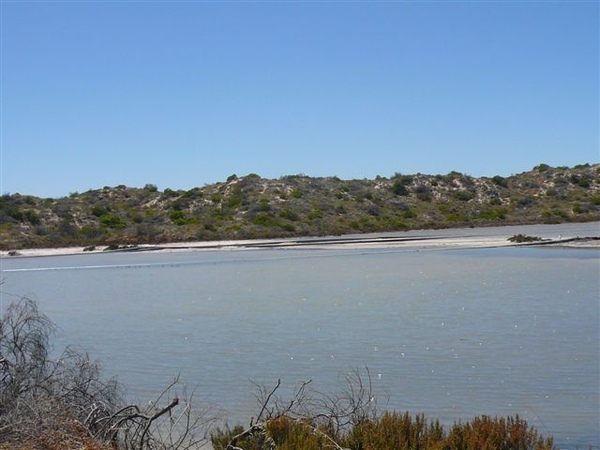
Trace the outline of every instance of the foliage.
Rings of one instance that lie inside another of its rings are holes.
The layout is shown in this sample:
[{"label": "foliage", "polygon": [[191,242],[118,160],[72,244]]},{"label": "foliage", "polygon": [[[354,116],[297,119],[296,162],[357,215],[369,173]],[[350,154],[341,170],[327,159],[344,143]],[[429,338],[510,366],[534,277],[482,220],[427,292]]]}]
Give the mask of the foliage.
[{"label": "foliage", "polygon": [[508,238],[509,242],[520,243],[535,242],[542,241],[541,237],[525,235],[521,234],[517,234]]},{"label": "foliage", "polygon": [[326,449],[349,450],[411,450],[415,449],[428,450],[556,450],[552,437],[544,437],[534,428],[518,416],[500,417],[479,416],[470,421],[455,424],[448,430],[437,421],[428,421],[423,414],[412,415],[408,413],[384,412],[380,417],[355,424],[345,433],[335,433],[332,427],[318,424],[317,420],[304,418],[300,419],[285,415],[268,420],[263,427],[254,425],[249,433],[239,425],[233,428],[214,429],[211,440],[214,450],[258,450],[262,448],[273,448],[279,450],[322,450]]},{"label": "foliage", "polygon": [[378,176],[375,180],[341,180],[336,177],[310,177],[300,174],[268,180],[254,174],[243,176],[231,175],[226,182],[197,187],[185,191],[168,189],[161,193],[152,183],[138,189],[124,186],[108,187],[57,199],[45,199],[17,194],[0,196],[0,249],[5,250],[38,247],[106,245],[117,242],[130,244],[157,243],[169,241],[269,238],[301,236],[319,236],[348,233],[449,227],[547,223],[600,220],[600,165],[583,164],[572,168],[555,168],[543,164],[530,171],[508,177],[476,178],[454,171],[446,175],[404,175],[397,173],[388,178]]},{"label": "foliage", "polygon": [[493,183],[501,187],[508,188],[508,184],[506,179],[504,177],[498,176],[494,176],[492,179]]},{"label": "foliage", "polygon": [[355,371],[348,379],[348,389],[341,394],[316,392],[308,389],[310,383],[303,383],[290,400],[285,402],[276,396],[280,382],[270,391],[261,386],[258,395],[260,410],[256,420],[247,428],[241,426],[217,428],[211,433],[211,440],[214,450],[322,450],[326,449],[345,450],[516,450],[554,450],[553,440],[542,436],[524,420],[519,417],[493,418],[486,416],[475,417],[471,422],[456,423],[447,430],[437,421],[430,421],[422,414],[414,414],[385,411],[379,414],[370,385],[368,370],[365,375]]},{"label": "foliage", "polygon": [[125,228],[126,222],[120,217],[113,214],[107,213],[100,216],[99,220],[100,224],[108,228],[116,229],[120,229]]}]

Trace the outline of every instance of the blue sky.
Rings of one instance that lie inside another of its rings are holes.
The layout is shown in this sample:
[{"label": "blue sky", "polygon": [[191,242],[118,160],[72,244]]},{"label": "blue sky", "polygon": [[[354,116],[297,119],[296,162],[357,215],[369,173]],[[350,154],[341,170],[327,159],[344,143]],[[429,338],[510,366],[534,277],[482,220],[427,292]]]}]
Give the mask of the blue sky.
[{"label": "blue sky", "polygon": [[346,180],[404,173],[444,174],[454,170],[475,176],[509,175],[526,171],[541,163],[557,166],[599,162],[599,5],[598,1],[358,2],[95,1],[2,1],[1,6],[1,192],[53,197],[120,184],[141,187],[150,182],[162,189],[185,189],[225,180],[229,175],[255,173],[267,178],[302,173],[311,176],[335,175]]}]

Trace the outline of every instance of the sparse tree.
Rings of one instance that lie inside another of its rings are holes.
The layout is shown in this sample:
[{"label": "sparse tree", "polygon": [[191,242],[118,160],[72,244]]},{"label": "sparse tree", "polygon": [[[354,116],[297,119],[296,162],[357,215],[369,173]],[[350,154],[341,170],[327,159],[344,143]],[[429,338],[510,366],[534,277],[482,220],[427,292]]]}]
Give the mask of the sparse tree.
[{"label": "sparse tree", "polygon": [[115,379],[103,380],[100,364],[92,361],[86,353],[70,346],[56,359],[51,358],[49,351],[51,339],[57,328],[49,318],[40,312],[35,301],[24,298],[9,305],[0,319],[0,447],[8,445],[12,448],[35,448],[60,449],[109,446],[114,449],[132,450],[167,449],[192,449],[207,441],[209,424],[215,419],[210,416],[208,408],[198,411],[192,408],[193,393],[188,396],[178,377],[155,400],[144,407],[124,403],[121,386]]}]

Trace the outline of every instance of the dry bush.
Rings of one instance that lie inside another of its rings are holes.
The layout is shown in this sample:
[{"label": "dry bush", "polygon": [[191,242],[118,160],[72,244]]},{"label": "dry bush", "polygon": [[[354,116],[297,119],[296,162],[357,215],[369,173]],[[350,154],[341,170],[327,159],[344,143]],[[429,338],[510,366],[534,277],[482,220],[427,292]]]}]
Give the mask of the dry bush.
[{"label": "dry bush", "polygon": [[494,418],[487,416],[476,417],[470,423],[456,424],[452,428],[446,441],[450,448],[455,449],[500,450],[549,450],[554,449],[552,438],[543,438],[533,427],[529,427],[527,422],[516,415],[515,417],[499,418]]},{"label": "dry bush", "polygon": [[72,347],[67,348],[58,359],[52,359],[49,354],[50,340],[57,327],[40,311],[34,301],[25,298],[10,305],[0,320],[0,448],[37,449],[77,449],[86,448],[91,450],[108,448],[130,450],[159,449],[193,449],[207,441],[207,429],[213,420],[208,409],[197,411],[192,408],[193,393],[188,397],[178,377],[155,400],[144,407],[125,404],[120,384],[114,379],[103,380],[100,364],[90,360],[87,354]]},{"label": "dry bush", "polygon": [[355,371],[348,376],[348,388],[340,393],[323,393],[310,389],[310,382],[302,383],[289,400],[285,401],[277,396],[280,382],[271,390],[259,385],[257,397],[261,408],[256,420],[252,420],[248,428],[238,427],[214,430],[211,437],[214,450],[391,450],[555,450],[552,439],[545,439],[518,416],[504,418],[476,417],[471,422],[457,423],[448,431],[437,421],[428,421],[423,414],[412,415],[386,411],[379,412],[371,387],[369,371],[362,373]]}]

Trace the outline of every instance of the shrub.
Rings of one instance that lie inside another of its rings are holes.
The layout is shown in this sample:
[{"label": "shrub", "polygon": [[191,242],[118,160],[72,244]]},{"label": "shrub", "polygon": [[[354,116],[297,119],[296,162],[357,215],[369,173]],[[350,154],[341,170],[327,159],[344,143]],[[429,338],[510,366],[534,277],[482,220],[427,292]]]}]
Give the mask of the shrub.
[{"label": "shrub", "polygon": [[544,438],[524,420],[519,417],[493,418],[486,416],[475,417],[471,422],[455,423],[448,433],[438,421],[428,421],[423,414],[412,415],[408,413],[385,412],[380,416],[357,421],[346,431],[337,430],[333,418],[329,421],[315,418],[297,417],[287,414],[274,417],[245,429],[239,425],[233,428],[215,429],[211,435],[211,440],[214,450],[223,450],[235,448],[241,450],[257,450],[265,448],[276,448],[280,450],[321,450],[327,448],[337,449],[378,450],[439,450],[446,449],[479,450],[555,450],[552,438]]},{"label": "shrub", "polygon": [[491,208],[481,212],[477,217],[478,219],[489,220],[502,220],[506,219],[508,212],[506,208]]},{"label": "shrub", "polygon": [[322,211],[319,209],[313,209],[307,216],[307,218],[311,220],[320,219],[323,217],[323,211]]},{"label": "shrub", "polygon": [[578,183],[577,182],[578,186],[583,188],[586,189],[590,188],[590,184],[589,180],[582,178]]},{"label": "shrub", "polygon": [[430,188],[425,185],[422,184],[415,187],[414,191],[418,199],[422,201],[427,201],[427,202],[432,200],[432,194]]},{"label": "shrub", "polygon": [[110,210],[110,209],[99,205],[95,205],[92,207],[91,214],[97,217],[101,217],[102,215],[107,214]]},{"label": "shrub", "polygon": [[534,429],[529,427],[526,421],[519,417],[493,418],[486,415],[474,418],[470,423],[454,425],[448,437],[445,441],[450,448],[472,450],[511,450],[515,449],[532,450],[555,449],[551,438],[545,439]]},{"label": "shrub", "polygon": [[289,208],[286,208],[279,213],[279,216],[285,219],[292,221],[296,221],[300,219],[300,218],[299,214],[295,211]]},{"label": "shrub", "polygon": [[79,230],[79,234],[82,238],[87,239],[94,239],[99,237],[103,235],[105,233],[104,232],[101,228],[90,225],[85,225]]},{"label": "shrub", "polygon": [[542,163],[535,167],[534,166],[534,170],[536,170],[541,173],[545,172],[550,169],[550,166],[547,164]]},{"label": "shrub", "polygon": [[185,217],[185,213],[182,211],[178,209],[177,209],[170,212],[169,215],[170,220],[174,222]]},{"label": "shrub", "polygon": [[253,225],[268,226],[278,226],[279,224],[277,220],[271,215],[267,213],[261,213],[255,217],[252,221]]},{"label": "shrub", "polygon": [[414,179],[414,177],[410,175],[404,175],[397,173],[391,178],[395,181],[394,182],[402,185],[407,186],[413,183]]},{"label": "shrub", "polygon": [[120,217],[113,214],[107,213],[100,216],[99,221],[101,225],[107,228],[114,229],[121,229],[126,227],[126,222]]},{"label": "shrub", "polygon": [[27,210],[22,214],[24,215],[24,219],[26,220],[33,225],[37,225],[40,224],[40,220],[39,216],[33,211],[31,210]]},{"label": "shrub", "polygon": [[396,195],[401,196],[405,196],[409,195],[409,192],[405,184],[397,180],[398,181],[395,181],[392,187],[392,192]]},{"label": "shrub", "polygon": [[23,212],[16,208],[12,207],[10,208],[9,208],[7,212],[10,217],[17,221],[23,221],[24,217]]},{"label": "shrub", "polygon": [[454,191],[452,195],[453,195],[453,197],[461,201],[468,201],[474,198],[475,194],[471,192],[462,190],[460,191]]},{"label": "shrub", "polygon": [[[90,360],[87,354],[69,347],[56,360],[49,357],[50,340],[56,329],[50,319],[39,311],[35,302],[26,298],[9,305],[0,321],[0,448],[41,449],[53,450],[74,448],[126,450],[130,449],[149,450],[154,448],[169,449],[196,449],[207,437],[201,430],[203,419],[208,419],[204,412],[198,416],[192,415],[188,397],[182,399],[183,408],[176,409],[180,402],[176,396],[162,409],[154,406],[142,407],[125,404],[122,398],[122,387],[113,379],[103,380],[99,364]],[[170,391],[179,383],[177,378],[158,398],[176,393]]]},{"label": "shrub", "polygon": [[542,241],[542,238],[535,236],[531,236],[522,234],[518,234],[508,238],[508,241],[516,243],[534,242],[538,241]]},{"label": "shrub", "polygon": [[536,203],[536,199],[530,196],[526,196],[526,197],[519,198],[515,200],[515,203],[518,208],[526,208],[534,206]]}]

